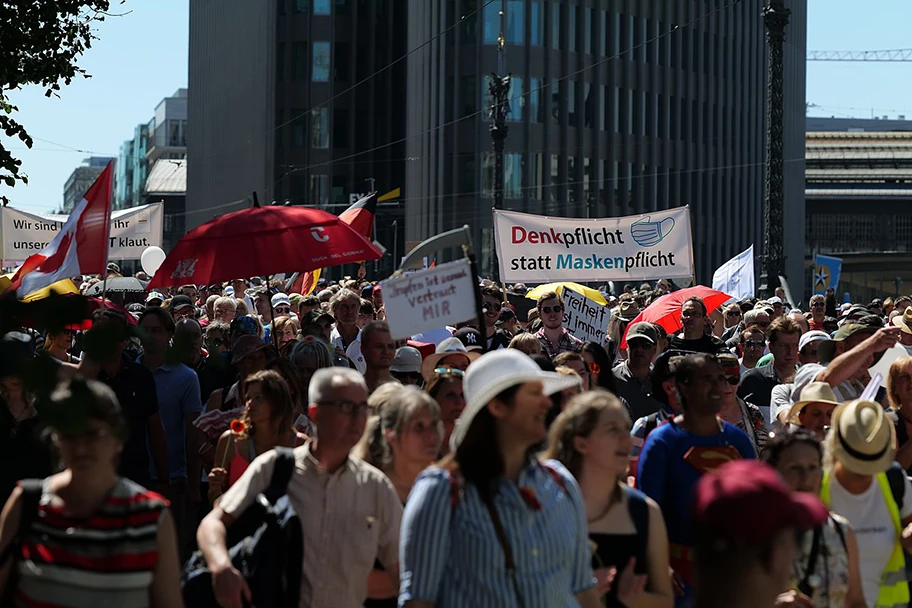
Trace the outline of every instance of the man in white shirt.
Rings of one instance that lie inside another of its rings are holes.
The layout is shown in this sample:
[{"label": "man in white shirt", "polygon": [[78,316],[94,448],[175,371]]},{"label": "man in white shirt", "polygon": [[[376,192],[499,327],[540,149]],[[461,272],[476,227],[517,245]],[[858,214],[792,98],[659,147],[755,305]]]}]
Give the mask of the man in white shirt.
[{"label": "man in white shirt", "polygon": [[330,335],[331,346],[349,358],[362,375],[366,370],[366,363],[361,352],[361,331],[357,325],[358,316],[361,300],[357,294],[347,289],[342,289],[330,299],[330,311],[335,319],[335,326]]}]

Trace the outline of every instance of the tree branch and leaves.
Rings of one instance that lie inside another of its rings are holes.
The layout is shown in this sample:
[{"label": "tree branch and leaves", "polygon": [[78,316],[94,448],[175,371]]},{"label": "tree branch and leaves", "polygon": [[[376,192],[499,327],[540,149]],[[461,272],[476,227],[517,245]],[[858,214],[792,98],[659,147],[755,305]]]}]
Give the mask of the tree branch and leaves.
[{"label": "tree branch and leaves", "polygon": [[[14,118],[18,108],[9,100],[9,93],[29,85],[44,87],[46,97],[57,96],[62,87],[70,84],[74,78],[91,76],[76,63],[97,38],[92,27],[110,15],[111,0],[0,0],[0,131],[10,138],[18,139],[30,149],[34,142],[25,127]],[[28,183],[28,177],[21,171],[22,161],[0,141],[0,186],[14,187],[17,182]],[[7,196],[0,193],[0,202],[5,207],[9,202]]]}]

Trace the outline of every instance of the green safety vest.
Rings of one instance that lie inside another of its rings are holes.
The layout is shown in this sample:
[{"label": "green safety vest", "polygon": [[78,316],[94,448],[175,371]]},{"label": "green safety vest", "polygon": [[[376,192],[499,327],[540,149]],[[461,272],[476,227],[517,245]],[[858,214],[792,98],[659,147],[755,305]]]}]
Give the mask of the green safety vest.
[{"label": "green safety vest", "polygon": [[[905,560],[902,546],[900,540],[903,530],[898,507],[893,497],[886,473],[878,473],[874,477],[881,489],[896,532],[893,550],[882,575],[877,601],[876,608],[893,608],[906,607],[910,601],[909,586],[906,580],[905,569]],[[829,508],[831,496],[830,492],[831,484],[830,472],[826,472],[823,477],[820,496],[823,503]]]}]

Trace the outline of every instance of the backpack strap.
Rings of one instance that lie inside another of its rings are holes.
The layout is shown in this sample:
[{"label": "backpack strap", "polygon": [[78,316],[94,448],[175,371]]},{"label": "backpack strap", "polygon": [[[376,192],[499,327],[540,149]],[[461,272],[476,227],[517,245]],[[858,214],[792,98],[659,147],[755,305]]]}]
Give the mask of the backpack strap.
[{"label": "backpack strap", "polygon": [[287,492],[287,487],[293,474],[295,466],[295,461],[293,449],[284,447],[273,448],[277,454],[276,460],[269,486],[263,494],[272,505]]},{"label": "backpack strap", "polygon": [[[635,528],[637,535],[639,553],[638,558],[642,557],[644,561],[648,555],[649,523],[649,509],[645,494],[640,491],[624,485],[622,490],[626,493],[627,501],[628,511]],[[645,568],[647,564],[643,563],[641,567]],[[638,559],[638,564],[642,561]]]},{"label": "backpack strap", "polygon": [[840,539],[842,545],[845,551],[848,552],[847,544],[844,527],[841,523],[831,516],[830,515],[830,519],[836,532]]},{"label": "backpack strap", "polygon": [[20,518],[19,525],[16,534],[9,544],[0,555],[0,565],[4,565],[21,545],[37,516],[38,509],[43,491],[44,479],[24,479],[19,482],[22,492]]},{"label": "backpack strap", "polygon": [[893,462],[890,468],[886,471],[886,475],[893,498],[900,512],[901,512],[904,504],[905,482],[906,474],[899,463]]},{"label": "backpack strap", "polygon": [[822,526],[816,526],[813,531],[813,536],[811,549],[805,569],[805,575],[798,585],[798,590],[809,597],[813,597],[814,590],[810,583],[810,579],[816,572],[817,563],[820,552],[820,548],[822,533]]}]

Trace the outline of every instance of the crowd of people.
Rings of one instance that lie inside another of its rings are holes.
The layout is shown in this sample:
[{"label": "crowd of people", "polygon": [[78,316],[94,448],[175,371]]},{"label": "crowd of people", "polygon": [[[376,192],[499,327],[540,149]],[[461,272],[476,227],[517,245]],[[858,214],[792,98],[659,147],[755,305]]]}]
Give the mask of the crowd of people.
[{"label": "crowd of people", "polygon": [[[182,606],[181,566],[198,549],[211,574],[213,596],[224,608],[250,605],[253,591],[230,554],[231,529],[269,487],[286,448],[293,449],[294,471],[284,493],[299,521],[304,556],[295,592],[299,605],[317,608],[468,606],[582,607],[901,607],[910,603],[905,553],[912,545],[912,300],[905,298],[838,307],[832,293],[810,297],[807,313],[790,306],[782,293],[764,300],[749,298],[710,309],[700,297],[683,298],[677,314],[681,330],[634,319],[674,286],[664,281],[605,295],[612,317],[605,342],[580,341],[566,326],[563,294],[547,291],[522,315],[491,280],[480,285],[484,319],[399,339],[386,323],[382,287],[364,280],[321,281],[312,295],[285,294],[282,284],[241,280],[148,293],[143,303],[96,309],[89,324],[48,329],[18,328],[3,335],[0,369],[0,449],[5,453],[0,478],[0,604],[19,606]],[[897,342],[911,355],[894,361],[881,387],[869,370]]]}]

